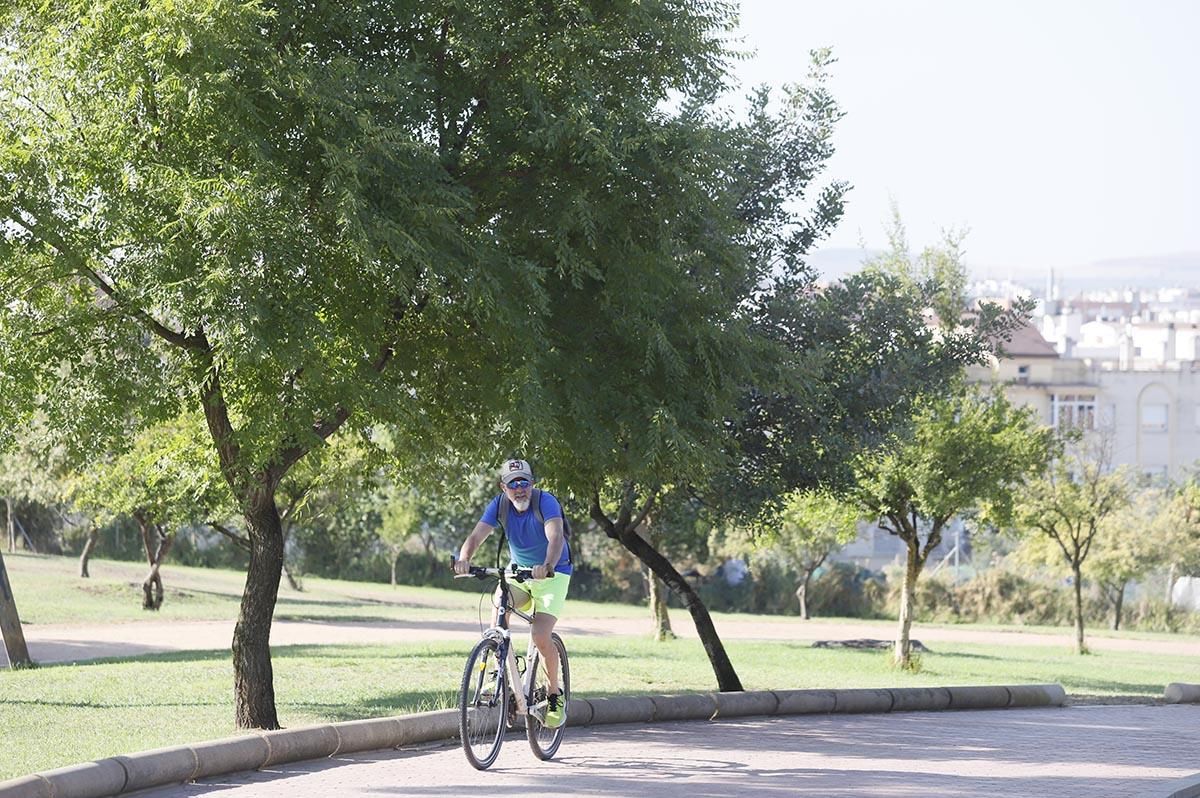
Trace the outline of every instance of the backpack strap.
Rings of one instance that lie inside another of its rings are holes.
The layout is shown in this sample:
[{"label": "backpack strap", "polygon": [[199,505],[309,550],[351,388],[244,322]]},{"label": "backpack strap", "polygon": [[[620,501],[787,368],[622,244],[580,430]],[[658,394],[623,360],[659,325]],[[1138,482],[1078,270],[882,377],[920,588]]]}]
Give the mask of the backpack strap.
[{"label": "backpack strap", "polygon": [[496,555],[496,568],[502,568],[501,561],[503,549],[506,541],[507,533],[506,529],[507,525],[509,510],[512,504],[502,491],[498,498],[497,519],[501,530],[501,534],[498,539]]},{"label": "backpack strap", "polygon": [[531,492],[531,505],[534,511],[535,517],[543,529],[545,522],[544,515],[541,507],[542,493],[541,489],[533,488]]}]

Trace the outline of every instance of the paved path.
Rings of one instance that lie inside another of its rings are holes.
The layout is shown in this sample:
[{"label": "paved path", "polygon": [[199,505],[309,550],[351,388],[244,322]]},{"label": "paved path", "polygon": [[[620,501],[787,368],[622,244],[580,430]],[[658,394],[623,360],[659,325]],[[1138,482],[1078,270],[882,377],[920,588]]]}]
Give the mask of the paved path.
[{"label": "paved path", "polygon": [[[233,621],[141,621],[126,623],[90,625],[25,625],[23,629],[30,655],[37,662],[47,663],[182,650],[213,650],[231,648]],[[412,642],[418,640],[476,640],[481,629],[475,621],[313,622],[275,621],[270,638],[273,645],[352,643],[356,644]],[[841,640],[862,638],[895,639],[894,623],[805,623],[796,619],[782,619],[777,622],[758,621],[718,622],[717,627],[722,639]],[[1004,630],[983,630],[972,627],[924,627],[914,626],[914,636],[929,646],[945,641],[1019,645],[1038,645],[1068,649],[1073,646],[1073,630],[1052,634]],[[1190,636],[1154,640],[1089,636],[1088,643],[1094,650],[1131,650],[1200,656],[1200,637]],[[650,622],[633,619],[567,618],[557,626],[567,637],[650,634]],[[697,637],[687,613],[675,612],[671,618],[676,632],[684,637]],[[8,665],[0,645],[0,665]]]},{"label": "paved path", "polygon": [[280,798],[380,796],[549,795],[555,794],[689,798],[752,796],[1051,796],[1055,798],[1164,795],[1170,783],[1200,770],[1200,706],[1172,705],[784,717],[637,726],[623,725],[571,730],[555,762],[538,763],[522,737],[510,736],[495,766],[484,774],[471,769],[459,748],[446,745],[415,750],[377,752],[299,763],[138,794],[144,798]]}]

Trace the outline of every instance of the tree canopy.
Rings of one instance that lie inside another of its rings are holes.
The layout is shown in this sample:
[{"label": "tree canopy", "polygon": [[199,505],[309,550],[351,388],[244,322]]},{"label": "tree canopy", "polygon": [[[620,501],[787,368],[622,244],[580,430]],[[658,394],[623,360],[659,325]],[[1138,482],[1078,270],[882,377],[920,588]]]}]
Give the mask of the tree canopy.
[{"label": "tree canopy", "polygon": [[[566,2],[535,8],[507,2],[228,3],[72,0],[55,4],[18,0],[0,9],[0,240],[0,285],[11,299],[0,310],[4,430],[38,418],[49,435],[79,458],[126,448],[138,431],[188,411],[202,413],[223,479],[246,522],[252,548],[246,590],[233,642],[238,725],[277,727],[268,636],[284,550],[276,490],[295,464],[346,425],[369,436],[387,427],[399,458],[450,454],[484,461],[526,443],[538,444],[565,482],[587,493],[637,480],[656,483],[705,465],[718,432],[713,426],[745,379],[747,308],[740,304],[772,262],[821,230],[779,224],[827,152],[828,95],[793,96],[792,112],[773,122],[764,97],[745,123],[726,118],[709,108],[723,84],[730,5],[686,0],[625,4]],[[811,199],[832,209],[841,190]]]}]

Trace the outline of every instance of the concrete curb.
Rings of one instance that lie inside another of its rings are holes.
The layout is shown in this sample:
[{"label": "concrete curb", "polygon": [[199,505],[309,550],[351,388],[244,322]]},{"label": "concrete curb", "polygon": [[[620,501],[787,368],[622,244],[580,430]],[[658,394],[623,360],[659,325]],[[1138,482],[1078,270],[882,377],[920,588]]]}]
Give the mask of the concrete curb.
[{"label": "concrete curb", "polygon": [[1164,702],[1169,703],[1200,703],[1200,685],[1183,683],[1172,683],[1167,685],[1164,691]]},{"label": "concrete curb", "polygon": [[1141,798],[1200,798],[1200,773],[1196,773],[1189,776],[1171,782],[1163,787],[1142,794]]},{"label": "concrete curb", "polygon": [[[0,798],[103,798],[161,786],[303,760],[452,739],[458,736],[458,710],[440,710],[409,715],[327,724],[275,731],[253,732],[240,736],[124,755],[25,776],[0,783]],[[752,716],[1062,706],[1066,694],[1060,684],[1039,685],[827,690],[796,690],[573,699],[568,709],[568,725],[583,726],[616,723],[645,723]]]}]

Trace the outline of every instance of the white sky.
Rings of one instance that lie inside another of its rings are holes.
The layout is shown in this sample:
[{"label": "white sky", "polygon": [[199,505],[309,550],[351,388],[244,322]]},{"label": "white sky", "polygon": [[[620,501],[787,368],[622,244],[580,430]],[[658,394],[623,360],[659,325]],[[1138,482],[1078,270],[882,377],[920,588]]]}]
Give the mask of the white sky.
[{"label": "white sky", "polygon": [[803,81],[811,49],[831,45],[837,58],[830,87],[846,115],[834,137],[838,149],[827,174],[853,183],[844,220],[825,248],[883,248],[891,199],[898,204],[914,250],[938,241],[943,227],[968,227],[967,262],[974,272],[1069,272],[1101,259],[1200,252],[1200,0],[740,0],[743,47],[756,53],[734,69],[743,86]]}]

